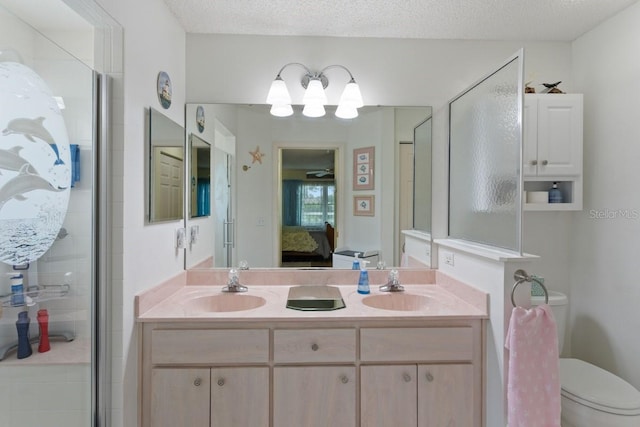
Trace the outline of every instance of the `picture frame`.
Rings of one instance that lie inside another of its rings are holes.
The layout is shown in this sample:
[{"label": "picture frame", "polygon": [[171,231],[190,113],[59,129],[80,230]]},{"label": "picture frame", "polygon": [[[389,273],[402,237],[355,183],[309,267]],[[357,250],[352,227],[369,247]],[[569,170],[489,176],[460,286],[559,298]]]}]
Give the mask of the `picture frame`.
[{"label": "picture frame", "polygon": [[374,179],[375,177],[374,173],[375,165],[375,147],[364,147],[364,148],[353,149],[353,190],[357,191],[360,190],[374,190]]},{"label": "picture frame", "polygon": [[171,105],[172,99],[172,85],[171,80],[167,72],[163,71],[159,71],[157,78],[157,92],[158,100],[161,105],[164,109],[168,109]]},{"label": "picture frame", "polygon": [[368,195],[366,196],[353,196],[353,200],[354,202],[353,206],[354,212],[354,216],[375,216],[375,195]]}]

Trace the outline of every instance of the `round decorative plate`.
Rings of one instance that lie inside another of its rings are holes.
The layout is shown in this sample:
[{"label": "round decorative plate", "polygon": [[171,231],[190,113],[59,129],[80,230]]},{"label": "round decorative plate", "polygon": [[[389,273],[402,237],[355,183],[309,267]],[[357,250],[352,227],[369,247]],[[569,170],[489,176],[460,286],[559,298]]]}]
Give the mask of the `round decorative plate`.
[{"label": "round decorative plate", "polygon": [[201,134],[204,131],[205,127],[205,115],[203,106],[198,106],[196,110],[196,121],[198,130]]},{"label": "round decorative plate", "polygon": [[0,62],[0,261],[12,265],[21,265],[37,260],[46,252],[55,240],[64,221],[69,201],[71,181],[70,152],[67,130],[61,113],[51,91],[43,80],[29,67],[17,62]]},{"label": "round decorative plate", "polygon": [[158,98],[160,103],[164,109],[168,109],[171,104],[172,92],[172,88],[171,81],[169,76],[166,72],[162,71],[158,73],[157,84],[157,90]]}]

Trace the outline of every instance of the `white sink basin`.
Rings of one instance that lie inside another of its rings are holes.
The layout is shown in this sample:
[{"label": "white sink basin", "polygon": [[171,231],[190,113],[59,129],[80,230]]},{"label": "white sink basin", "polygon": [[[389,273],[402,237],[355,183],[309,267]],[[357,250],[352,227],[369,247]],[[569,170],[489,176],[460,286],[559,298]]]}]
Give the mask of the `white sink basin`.
[{"label": "white sink basin", "polygon": [[220,294],[198,297],[188,301],[184,305],[186,311],[197,312],[229,312],[249,310],[263,306],[266,302],[265,298],[249,294],[241,293],[225,293]]},{"label": "white sink basin", "polygon": [[430,305],[431,298],[423,295],[419,295],[403,293],[388,293],[390,294],[376,295],[369,296],[362,299],[363,304],[373,308],[386,310],[405,311],[418,311],[426,309]]}]

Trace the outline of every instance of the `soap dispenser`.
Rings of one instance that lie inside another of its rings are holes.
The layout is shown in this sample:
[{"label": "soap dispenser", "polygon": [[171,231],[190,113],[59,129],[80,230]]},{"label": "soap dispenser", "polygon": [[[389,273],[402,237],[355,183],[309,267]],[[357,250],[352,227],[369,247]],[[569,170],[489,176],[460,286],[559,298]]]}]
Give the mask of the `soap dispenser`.
[{"label": "soap dispenser", "polygon": [[361,263],[357,292],[361,294],[369,294],[370,292],[369,280],[368,276],[368,272],[366,269],[366,265],[369,261],[362,260]]},{"label": "soap dispenser", "polygon": [[352,270],[360,270],[360,262],[359,257],[360,253],[356,252],[355,254],[354,252],[354,260],[352,264]]},{"label": "soap dispenser", "polygon": [[557,182],[553,182],[552,188],[549,190],[548,201],[550,203],[563,203],[563,199],[562,192],[559,190]]}]

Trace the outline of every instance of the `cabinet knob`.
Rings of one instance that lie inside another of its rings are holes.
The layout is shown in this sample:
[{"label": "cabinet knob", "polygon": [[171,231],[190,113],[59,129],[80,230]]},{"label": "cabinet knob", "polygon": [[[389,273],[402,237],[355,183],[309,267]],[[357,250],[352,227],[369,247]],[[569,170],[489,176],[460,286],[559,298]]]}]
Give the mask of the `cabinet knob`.
[{"label": "cabinet knob", "polygon": [[196,378],[193,383],[196,386],[200,386],[202,382],[201,378]]},{"label": "cabinet knob", "polygon": [[543,164],[544,166],[548,165],[548,160],[542,160],[541,164],[542,162],[542,166]]},{"label": "cabinet knob", "polygon": [[530,163],[530,165],[535,166],[537,165],[537,160],[531,160]]},{"label": "cabinet knob", "polygon": [[219,378],[217,382],[218,386],[220,386],[221,387],[225,385],[225,379],[223,378]]},{"label": "cabinet knob", "polygon": [[343,384],[347,384],[349,382],[349,378],[345,375],[342,375],[340,379]]},{"label": "cabinet knob", "polygon": [[311,345],[311,348],[313,351],[317,351],[319,348],[318,344],[315,343]]},{"label": "cabinet knob", "polygon": [[429,372],[426,373],[426,378],[428,382],[432,382],[434,379],[433,375]]},{"label": "cabinet knob", "polygon": [[409,373],[404,373],[403,376],[404,381],[406,382],[410,382],[411,380],[411,375],[407,374]]}]

